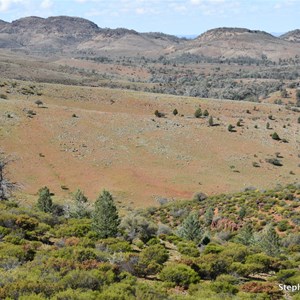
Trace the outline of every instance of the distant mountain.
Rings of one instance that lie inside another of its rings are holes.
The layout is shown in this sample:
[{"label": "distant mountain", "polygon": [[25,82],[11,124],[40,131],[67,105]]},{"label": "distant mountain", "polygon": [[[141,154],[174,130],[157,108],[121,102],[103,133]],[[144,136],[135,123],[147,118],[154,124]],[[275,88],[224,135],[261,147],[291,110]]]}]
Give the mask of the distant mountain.
[{"label": "distant mountain", "polygon": [[38,17],[30,17],[22,18],[11,23],[4,22],[0,22],[0,48],[18,49],[35,53],[71,53],[78,52],[92,54],[103,54],[109,52],[112,54],[125,55],[135,55],[141,52],[152,55],[164,54],[164,51],[168,52],[168,48],[186,40],[177,37],[160,33],[139,33],[135,31],[122,28],[113,29],[105,28],[99,28],[95,23],[81,18],[64,16],[50,17],[45,19]]},{"label": "distant mountain", "polygon": [[293,57],[300,54],[300,49],[294,45],[294,44],[276,37],[266,32],[257,30],[251,30],[243,28],[229,28],[223,27],[221,28],[211,29],[202,34],[195,39],[188,42],[185,46],[177,51],[183,53],[187,52],[194,54],[216,57],[231,57],[246,56],[260,59],[263,55],[273,60],[277,60],[284,57]]},{"label": "distant mountain", "polygon": [[21,18],[11,23],[0,21],[0,48],[22,51],[33,54],[46,55],[103,55],[132,56],[141,55],[155,57],[162,55],[176,56],[185,53],[196,54],[213,57],[231,57],[246,56],[260,59],[264,55],[271,59],[276,60],[300,55],[300,51],[294,42],[300,41],[299,30],[288,33],[278,38],[266,32],[241,28],[219,28],[210,30],[193,39],[182,38],[167,34],[154,32],[142,33],[123,28],[112,29],[106,28],[100,28],[94,23],[83,18],[62,16],[48,18],[32,17]]},{"label": "distant mountain", "polygon": [[297,30],[290,31],[280,36],[281,39],[291,42],[295,42],[299,43],[300,41],[300,29],[295,29]]},{"label": "distant mountain", "polygon": [[285,33],[283,32],[270,32],[270,34],[276,37],[279,37]]},{"label": "distant mountain", "polygon": [[177,37],[182,38],[190,39],[194,39],[199,35],[196,34],[192,34],[194,35],[176,35]]}]

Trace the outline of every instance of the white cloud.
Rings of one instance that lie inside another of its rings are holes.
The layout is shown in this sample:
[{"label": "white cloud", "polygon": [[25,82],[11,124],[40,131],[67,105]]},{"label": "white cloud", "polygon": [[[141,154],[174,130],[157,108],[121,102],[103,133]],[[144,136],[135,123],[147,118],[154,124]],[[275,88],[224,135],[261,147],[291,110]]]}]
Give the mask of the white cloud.
[{"label": "white cloud", "polygon": [[53,6],[53,2],[50,0],[43,0],[40,6],[42,9],[48,9],[52,7]]},{"label": "white cloud", "polygon": [[191,4],[198,5],[202,3],[204,1],[200,0],[191,0],[191,2],[190,0]]},{"label": "white cloud", "polygon": [[145,14],[146,12],[145,8],[139,7],[137,8],[135,9],[137,10],[135,10],[137,14]]},{"label": "white cloud", "polygon": [[170,6],[174,11],[183,13],[187,11],[188,10],[187,6],[183,3],[173,2],[174,3],[170,3],[169,7]]},{"label": "white cloud", "polygon": [[26,3],[26,0],[0,0],[0,12],[5,12],[9,10],[13,4],[19,4],[17,3],[24,4]]}]

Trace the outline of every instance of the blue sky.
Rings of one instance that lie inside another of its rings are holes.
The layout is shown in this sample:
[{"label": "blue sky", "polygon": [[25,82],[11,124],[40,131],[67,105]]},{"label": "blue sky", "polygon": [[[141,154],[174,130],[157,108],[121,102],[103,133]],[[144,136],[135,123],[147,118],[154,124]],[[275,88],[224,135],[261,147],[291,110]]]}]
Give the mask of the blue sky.
[{"label": "blue sky", "polygon": [[257,29],[269,32],[287,32],[287,31],[300,28],[300,0],[109,0],[63,0],[59,1],[51,0],[0,0],[0,19],[7,21],[11,21],[22,17],[34,15],[44,17],[62,15],[76,16],[85,18],[94,22],[100,27],[107,27],[112,28],[123,27],[136,30],[142,32],[157,31],[172,34],[184,35],[195,34],[199,34],[209,29],[220,27],[243,27],[251,29]]}]

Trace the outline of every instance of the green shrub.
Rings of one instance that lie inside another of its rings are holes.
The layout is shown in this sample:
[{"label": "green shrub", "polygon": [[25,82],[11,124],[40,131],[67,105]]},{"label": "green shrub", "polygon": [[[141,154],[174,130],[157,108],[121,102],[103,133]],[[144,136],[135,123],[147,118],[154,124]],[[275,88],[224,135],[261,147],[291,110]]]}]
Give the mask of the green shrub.
[{"label": "green shrub", "polygon": [[158,273],[162,268],[162,264],[168,260],[169,256],[168,251],[161,245],[154,245],[143,249],[140,253],[137,265],[136,266],[136,273],[142,276],[152,275]]},{"label": "green shrub", "polygon": [[233,132],[234,130],[234,128],[236,127],[231,124],[228,125],[228,130],[229,132]]},{"label": "green shrub", "polygon": [[50,231],[57,237],[69,237],[73,236],[78,237],[85,237],[91,230],[91,221],[86,219],[76,220],[78,219],[69,219],[68,222]]},{"label": "green shrub", "polygon": [[182,254],[188,256],[195,257],[199,257],[200,253],[195,243],[191,242],[180,242],[182,243],[178,243],[177,248],[178,246],[178,251]]},{"label": "green shrub", "polygon": [[134,295],[135,291],[135,287],[132,284],[124,282],[119,282],[121,283],[115,283],[111,285],[103,291],[97,299],[102,300],[134,300],[136,299]]},{"label": "green shrub", "polygon": [[202,112],[201,108],[197,108],[195,112],[194,111],[194,115],[196,118],[200,118],[202,116]]},{"label": "green shrub", "polygon": [[280,282],[286,283],[288,279],[296,275],[296,274],[300,275],[298,270],[294,269],[288,269],[284,270],[280,270],[276,275],[277,280]]},{"label": "green shrub", "polygon": [[279,231],[283,232],[289,229],[290,227],[288,220],[282,220],[278,222],[277,227]]},{"label": "green shrub", "polygon": [[224,293],[229,294],[236,294],[239,290],[236,286],[228,282],[220,280],[217,280],[210,285],[212,290],[217,293],[220,294]]},{"label": "green shrub", "polygon": [[275,131],[272,135],[272,139],[275,140],[280,140],[280,137],[279,136]]},{"label": "green shrub", "polygon": [[0,94],[0,99],[8,99],[7,95],[5,94]]},{"label": "green shrub", "polygon": [[132,251],[131,245],[127,241],[123,241],[117,238],[109,238],[107,239],[99,240],[96,245],[97,249],[99,249],[103,251],[106,251],[110,253],[121,252],[128,252]]},{"label": "green shrub", "polygon": [[[50,299],[53,300],[87,300],[85,299],[91,300],[95,300],[99,299],[100,292],[96,291],[94,291],[88,290],[90,291],[74,290],[69,288],[69,289],[56,293],[53,298]],[[27,299],[30,300],[32,299]]]},{"label": "green shrub", "polygon": [[169,265],[165,267],[164,268],[161,272],[160,275],[160,279],[167,282],[173,283],[179,286],[185,287],[185,288],[189,286],[192,283],[197,283],[200,279],[198,275],[193,269],[186,265],[182,264],[177,264],[173,265]]}]

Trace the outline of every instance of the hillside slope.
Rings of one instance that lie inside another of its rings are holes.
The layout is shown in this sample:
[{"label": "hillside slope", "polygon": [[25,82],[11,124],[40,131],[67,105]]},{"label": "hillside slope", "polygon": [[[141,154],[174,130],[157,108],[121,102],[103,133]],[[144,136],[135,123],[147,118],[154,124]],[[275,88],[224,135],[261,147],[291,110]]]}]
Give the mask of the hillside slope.
[{"label": "hillside slope", "polygon": [[[7,99],[0,99],[0,136],[1,146],[6,153],[12,153],[18,158],[12,171],[13,177],[24,185],[24,191],[33,194],[42,186],[47,185],[58,195],[65,195],[79,187],[85,190],[89,196],[93,197],[103,188],[109,189],[126,204],[131,203],[135,206],[147,206],[155,204],[158,198],[189,198],[199,190],[209,194],[237,191],[249,186],[262,187],[271,187],[278,183],[287,183],[299,180],[299,128],[297,113],[277,105],[265,104],[254,104],[246,102],[207,100],[101,88],[80,87],[49,84],[33,84],[7,81],[2,83],[0,94],[7,94]],[[193,115],[199,105],[203,112],[206,108],[218,126],[208,127],[208,117],[196,119]],[[229,132],[227,128],[229,124],[236,125],[239,119],[244,120],[236,128],[236,132]],[[270,137],[275,131],[289,143],[274,140]],[[265,160],[277,158],[282,162],[283,166],[275,166]],[[157,118],[154,114],[155,109],[165,113],[167,117]],[[35,99],[41,99],[44,103],[45,108],[34,105]],[[28,118],[28,110],[33,110],[36,114]],[[176,107],[180,114],[175,117],[172,113]],[[265,129],[268,121],[271,129]]]}]

